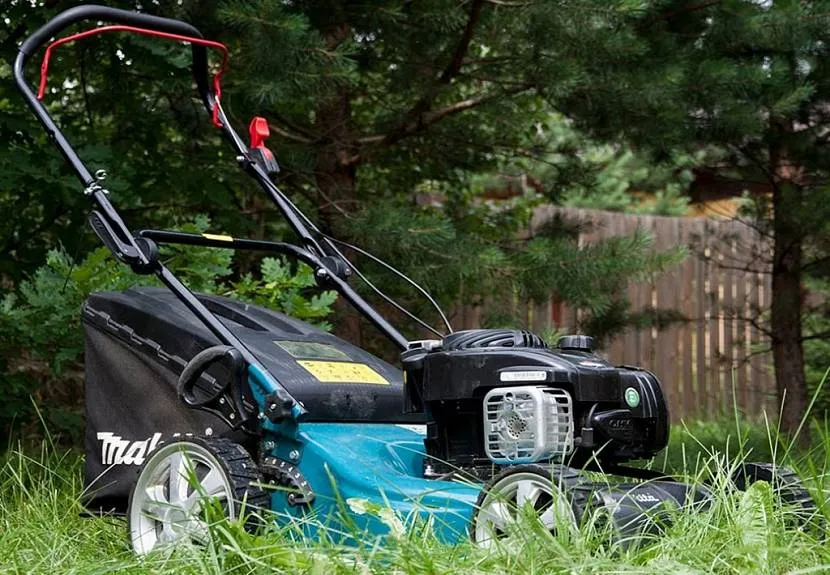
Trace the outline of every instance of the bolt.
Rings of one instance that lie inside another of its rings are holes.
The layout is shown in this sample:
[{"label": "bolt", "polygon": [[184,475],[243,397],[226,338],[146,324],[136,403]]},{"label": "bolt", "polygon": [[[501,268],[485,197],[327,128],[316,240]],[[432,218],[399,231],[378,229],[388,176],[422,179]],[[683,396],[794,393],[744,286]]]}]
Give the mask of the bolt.
[{"label": "bolt", "polygon": [[234,418],[235,420],[235,415],[234,413],[230,413],[229,415],[229,419],[233,420]]},{"label": "bolt", "polygon": [[289,458],[293,461],[297,461],[299,458],[299,451],[297,450],[292,450],[289,454]]},{"label": "bolt", "polygon": [[279,406],[275,403],[271,403],[269,406],[269,410],[274,411],[276,411],[278,407]]},{"label": "bolt", "polygon": [[225,400],[224,398],[220,398],[219,401],[220,404],[223,405],[225,404]]},{"label": "bolt", "polygon": [[213,434],[213,430],[211,427],[207,427],[209,428],[206,428],[205,433],[206,436],[212,436]]},{"label": "bolt", "polygon": [[264,442],[264,446],[266,450],[270,450],[274,448],[276,446],[275,445],[274,441],[270,441],[270,440]]}]

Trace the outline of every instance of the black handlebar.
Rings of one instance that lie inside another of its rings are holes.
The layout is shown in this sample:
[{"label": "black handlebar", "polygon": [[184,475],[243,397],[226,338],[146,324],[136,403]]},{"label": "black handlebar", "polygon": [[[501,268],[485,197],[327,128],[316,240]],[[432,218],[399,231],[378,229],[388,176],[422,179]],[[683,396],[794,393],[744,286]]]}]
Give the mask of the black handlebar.
[{"label": "black handlebar", "polygon": [[[22,56],[21,64],[60,32],[73,24],[88,20],[101,21],[138,27],[202,39],[203,37],[199,30],[190,24],[182,21],[97,5],[82,5],[64,11],[38,29],[22,43],[19,49]],[[212,103],[209,80],[207,52],[205,46],[191,44],[193,57],[193,72],[199,93],[209,110]]]}]

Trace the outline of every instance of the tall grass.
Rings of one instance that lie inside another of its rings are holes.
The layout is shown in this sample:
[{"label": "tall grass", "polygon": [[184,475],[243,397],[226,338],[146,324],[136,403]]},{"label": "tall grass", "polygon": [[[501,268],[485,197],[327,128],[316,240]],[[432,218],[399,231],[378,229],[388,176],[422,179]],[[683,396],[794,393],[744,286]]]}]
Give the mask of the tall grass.
[{"label": "tall grass", "polygon": [[830,572],[830,546],[817,531],[797,527],[792,510],[779,507],[773,488],[761,482],[743,493],[733,489],[728,478],[735,463],[742,460],[777,461],[797,468],[817,501],[821,502],[823,516],[829,519],[830,484],[827,480],[830,461],[830,435],[827,428],[814,428],[814,449],[798,453],[788,449],[763,425],[729,422],[695,422],[675,428],[670,448],[650,465],[677,473],[694,482],[708,481],[716,497],[706,513],[679,509],[662,535],[651,537],[634,546],[618,545],[600,525],[587,524],[578,533],[564,529],[553,536],[530,519],[521,523],[514,534],[487,551],[466,543],[453,546],[440,543],[425,525],[381,538],[355,535],[360,544],[350,547],[339,546],[324,535],[314,540],[299,540],[291,529],[271,528],[259,534],[248,534],[238,522],[219,521],[211,526],[211,539],[205,547],[184,547],[138,559],[131,553],[124,521],[110,518],[82,518],[80,454],[63,451],[47,440],[38,453],[14,448],[6,455],[0,475],[0,573],[106,573],[115,571],[150,573],[517,573],[793,573]]}]

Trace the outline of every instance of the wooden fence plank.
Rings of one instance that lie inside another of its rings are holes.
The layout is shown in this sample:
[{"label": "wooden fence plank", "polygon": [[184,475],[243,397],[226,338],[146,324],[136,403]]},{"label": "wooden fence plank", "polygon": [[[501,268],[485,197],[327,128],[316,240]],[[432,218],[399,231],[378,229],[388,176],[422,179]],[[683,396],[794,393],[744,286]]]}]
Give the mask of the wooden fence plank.
[{"label": "wooden fence plank", "polygon": [[[682,269],[681,275],[682,283],[681,288],[683,296],[682,306],[680,310],[686,320],[680,335],[683,367],[681,371],[682,403],[675,408],[680,418],[691,417],[696,401],[694,381],[695,371],[695,326],[694,285],[695,277],[694,256],[689,256],[681,263]],[[681,237],[684,245],[688,246],[696,241],[692,236],[693,228],[689,226],[681,226]]]},{"label": "wooden fence plank", "polygon": [[701,417],[707,411],[707,396],[708,392],[707,385],[707,357],[709,352],[708,329],[706,318],[708,309],[707,302],[707,277],[708,271],[706,262],[703,258],[706,254],[707,237],[704,225],[699,225],[700,239],[698,246],[702,253],[695,256],[695,303],[697,331],[696,336],[696,385],[695,389],[696,397],[696,416]]},{"label": "wooden fence plank", "polygon": [[728,225],[723,228],[724,234],[720,241],[721,247],[721,266],[722,294],[721,305],[722,341],[722,361],[721,366],[722,392],[719,409],[726,413],[732,412],[734,405],[733,397],[736,392],[733,368],[734,364],[734,332],[735,324],[732,315],[735,297],[735,276],[733,252],[734,240],[732,236],[734,232],[732,225]]}]

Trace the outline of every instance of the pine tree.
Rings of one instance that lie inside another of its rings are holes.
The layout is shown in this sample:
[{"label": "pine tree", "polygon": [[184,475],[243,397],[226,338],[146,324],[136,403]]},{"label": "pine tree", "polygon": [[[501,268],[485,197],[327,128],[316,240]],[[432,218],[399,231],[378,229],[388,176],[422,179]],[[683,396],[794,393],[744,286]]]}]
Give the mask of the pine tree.
[{"label": "pine tree", "polygon": [[825,331],[803,333],[805,275],[824,270],[830,260],[828,218],[830,211],[827,176],[830,171],[829,129],[830,65],[828,21],[830,2],[748,2],[733,0],[652,1],[647,2],[570,2],[564,11],[535,4],[529,26],[529,38],[554,37],[558,40],[538,49],[535,74],[550,103],[598,138],[617,138],[622,134],[630,141],[661,156],[679,149],[694,150],[716,145],[723,152],[718,168],[744,181],[765,182],[771,190],[769,198],[759,198],[754,209],[755,226],[772,238],[774,247],[768,258],[772,275],[772,303],[769,312],[769,325],[779,398],[783,405],[781,428],[790,433],[796,432],[809,404],[804,369],[803,342],[828,335]]}]

